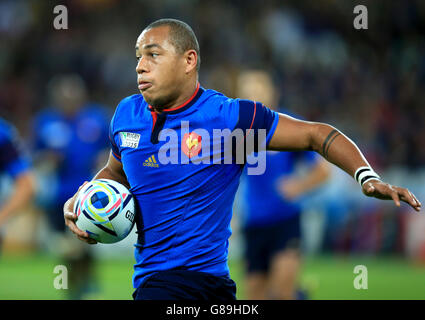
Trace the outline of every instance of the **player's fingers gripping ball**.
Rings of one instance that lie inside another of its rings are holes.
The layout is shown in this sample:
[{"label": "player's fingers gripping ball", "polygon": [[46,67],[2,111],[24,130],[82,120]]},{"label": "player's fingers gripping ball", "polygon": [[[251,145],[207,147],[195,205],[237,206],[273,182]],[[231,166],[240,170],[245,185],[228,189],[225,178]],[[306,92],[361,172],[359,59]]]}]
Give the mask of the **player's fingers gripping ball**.
[{"label": "player's fingers gripping ball", "polygon": [[85,184],[79,193],[74,205],[74,212],[77,216],[77,220],[76,224],[79,229],[88,233],[90,237],[101,243],[114,243],[123,240],[130,232],[134,224],[135,214],[135,205],[133,196],[125,186],[115,181],[107,179],[98,179]]}]

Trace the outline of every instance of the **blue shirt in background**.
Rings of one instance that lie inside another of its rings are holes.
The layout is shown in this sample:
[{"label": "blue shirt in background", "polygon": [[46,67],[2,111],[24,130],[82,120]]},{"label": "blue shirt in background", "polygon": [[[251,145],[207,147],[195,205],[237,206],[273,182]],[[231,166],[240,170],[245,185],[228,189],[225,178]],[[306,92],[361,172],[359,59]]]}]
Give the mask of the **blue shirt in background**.
[{"label": "blue shirt in background", "polygon": [[283,177],[290,177],[294,174],[298,164],[302,163],[308,166],[314,165],[320,157],[316,152],[291,152],[265,151],[267,160],[266,171],[261,175],[248,175],[245,173],[242,178],[243,182],[243,187],[241,190],[241,221],[243,227],[269,226],[274,223],[283,221],[301,212],[301,208],[299,201],[289,200],[285,199],[278,190],[278,184]]},{"label": "blue shirt in background", "polygon": [[105,106],[93,104],[88,104],[71,116],[67,116],[58,109],[48,109],[40,112],[36,118],[34,123],[35,141],[35,148],[37,152],[51,151],[56,154],[59,160],[59,166],[55,174],[57,188],[56,193],[52,198],[55,203],[62,204],[74,194],[78,188],[83,182],[91,179],[96,168],[96,161],[98,160],[99,152],[108,147],[108,130],[110,117]]}]

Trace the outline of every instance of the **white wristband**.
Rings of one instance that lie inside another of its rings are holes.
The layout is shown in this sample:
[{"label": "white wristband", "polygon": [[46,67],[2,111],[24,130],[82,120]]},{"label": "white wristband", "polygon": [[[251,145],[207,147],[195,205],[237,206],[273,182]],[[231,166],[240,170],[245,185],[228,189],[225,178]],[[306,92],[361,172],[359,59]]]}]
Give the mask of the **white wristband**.
[{"label": "white wristband", "polygon": [[357,169],[354,175],[355,180],[361,185],[359,186],[363,186],[363,184],[372,179],[375,179],[380,180],[380,179],[379,175],[370,167],[364,166]]}]

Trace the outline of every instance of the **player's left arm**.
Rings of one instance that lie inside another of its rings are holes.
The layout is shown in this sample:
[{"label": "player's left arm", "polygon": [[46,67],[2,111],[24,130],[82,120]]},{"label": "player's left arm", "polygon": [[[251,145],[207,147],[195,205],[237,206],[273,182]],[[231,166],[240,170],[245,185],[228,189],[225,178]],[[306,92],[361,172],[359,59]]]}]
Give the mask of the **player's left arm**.
[{"label": "player's left arm", "polygon": [[415,196],[407,189],[400,187],[391,185],[380,180],[379,176],[375,173],[355,143],[341,132],[335,128],[327,124],[314,122],[302,121],[279,113],[279,121],[268,145],[269,150],[293,151],[308,150],[316,151],[328,161],[334,164],[356,179],[362,186],[362,190],[365,195],[382,199],[392,199],[398,207],[401,201],[405,201],[417,211],[420,211],[421,204]]}]

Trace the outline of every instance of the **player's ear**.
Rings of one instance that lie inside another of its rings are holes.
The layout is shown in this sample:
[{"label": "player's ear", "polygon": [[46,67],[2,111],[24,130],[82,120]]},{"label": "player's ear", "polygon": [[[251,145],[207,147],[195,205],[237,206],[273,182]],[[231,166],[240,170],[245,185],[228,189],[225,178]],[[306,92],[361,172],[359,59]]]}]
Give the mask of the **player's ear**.
[{"label": "player's ear", "polygon": [[198,57],[196,51],[194,50],[189,50],[185,52],[186,72],[186,73],[190,73],[192,70],[196,69]]}]

